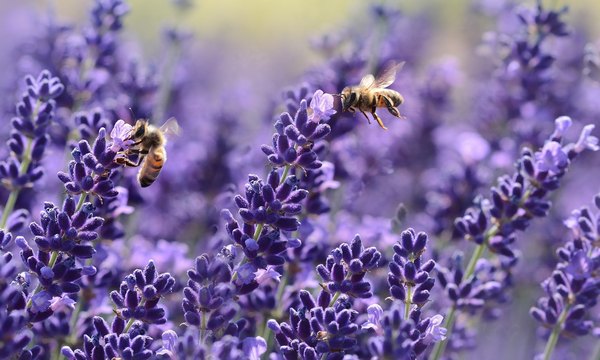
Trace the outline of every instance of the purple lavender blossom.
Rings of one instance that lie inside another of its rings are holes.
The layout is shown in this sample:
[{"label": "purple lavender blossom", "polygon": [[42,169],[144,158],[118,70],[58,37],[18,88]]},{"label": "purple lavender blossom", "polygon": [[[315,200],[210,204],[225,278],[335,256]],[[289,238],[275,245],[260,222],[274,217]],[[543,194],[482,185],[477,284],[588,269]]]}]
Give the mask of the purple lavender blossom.
[{"label": "purple lavender blossom", "polygon": [[113,198],[117,196],[117,192],[112,177],[116,176],[115,168],[123,167],[116,160],[120,156],[119,152],[123,151],[131,144],[129,140],[126,140],[124,132],[129,128],[121,122],[117,122],[113,131],[114,138],[112,145],[107,145],[106,138],[106,130],[101,128],[92,146],[85,140],[80,141],[71,153],[74,159],[69,162],[69,173],[59,172],[58,177],[64,184],[65,190],[72,195],[87,195],[96,196],[101,200],[104,198]]},{"label": "purple lavender blossom", "polygon": [[35,346],[29,350],[25,349],[33,337],[31,331],[27,329],[26,324],[28,323],[27,314],[25,310],[26,302],[26,295],[20,287],[12,281],[17,275],[17,268],[12,261],[12,253],[4,253],[0,255],[0,327],[2,330],[2,336],[0,339],[0,356],[6,358],[16,356],[36,358],[42,348]]},{"label": "purple lavender blossom", "polygon": [[58,78],[53,76],[49,71],[43,70],[36,79],[32,76],[26,76],[27,89],[16,107],[17,116],[11,120],[12,129],[10,138],[7,142],[12,157],[0,163],[0,179],[5,187],[11,191],[0,221],[0,228],[4,229],[17,201],[20,192],[23,188],[31,186],[43,176],[43,168],[39,165],[49,141],[48,128],[55,116],[56,104],[55,100],[64,90],[64,86]]},{"label": "purple lavender blossom", "polygon": [[165,317],[166,314],[164,308],[158,306],[160,299],[171,292],[175,283],[175,279],[168,273],[163,273],[159,274],[156,269],[153,261],[150,261],[144,269],[137,269],[131,274],[127,276],[121,284],[118,291],[112,291],[110,294],[111,299],[117,307],[116,313],[118,318],[129,321],[125,328],[127,332],[135,320],[150,324],[163,324],[167,321]]},{"label": "purple lavender blossom", "polygon": [[[562,246],[556,252],[560,260],[552,273],[542,284],[545,294],[530,311],[531,316],[547,328],[552,330],[544,352],[544,357],[549,359],[558,341],[560,336],[568,337],[583,336],[590,334],[596,326],[588,311],[597,304],[600,293],[600,280],[597,275],[600,264],[599,259],[600,254],[596,245],[599,239],[598,228],[600,221],[600,214],[593,214],[587,207],[573,212],[572,217],[565,222],[572,232],[572,239]],[[596,195],[595,200],[596,209],[600,209],[600,195]]]},{"label": "purple lavender blossom", "polygon": [[316,169],[320,167],[322,163],[318,160],[318,155],[314,150],[316,141],[320,140],[327,136],[331,130],[329,126],[325,122],[329,117],[335,113],[333,106],[333,97],[328,94],[323,94],[323,90],[318,90],[313,97],[315,103],[311,102],[311,114],[309,115],[306,101],[302,100],[298,109],[294,117],[289,113],[283,113],[275,124],[277,132],[273,137],[273,146],[263,145],[261,149],[267,155],[270,162],[275,166],[297,167],[305,170]]},{"label": "purple lavender blossom", "polygon": [[327,258],[325,265],[321,264],[317,266],[317,272],[323,280],[322,286],[325,291],[336,294],[347,294],[353,297],[367,298],[372,296],[371,284],[363,278],[368,272],[377,268],[381,259],[381,253],[374,247],[364,249],[360,236],[356,235],[351,244],[343,244],[333,250]]},{"label": "purple lavender blossom", "polygon": [[421,256],[425,249],[428,239],[427,235],[423,232],[416,234],[413,229],[409,229],[401,233],[401,239],[398,243],[394,245],[394,255],[393,260],[389,264],[388,283],[390,286],[390,293],[392,297],[407,304],[407,310],[410,310],[410,305],[415,304],[420,307],[427,303],[429,299],[430,292],[433,287],[435,282],[434,278],[429,275],[435,269],[435,263],[432,259],[422,263]]},{"label": "purple lavender blossom", "polygon": [[111,358],[151,359],[156,354],[152,349],[153,339],[142,332],[124,330],[125,324],[121,317],[116,317],[110,326],[105,320],[100,317],[94,317],[93,322],[95,332],[93,336],[84,335],[83,344],[84,342],[83,350],[77,349],[74,350],[67,346],[61,348],[61,354],[66,358],[70,360],[90,360]]}]

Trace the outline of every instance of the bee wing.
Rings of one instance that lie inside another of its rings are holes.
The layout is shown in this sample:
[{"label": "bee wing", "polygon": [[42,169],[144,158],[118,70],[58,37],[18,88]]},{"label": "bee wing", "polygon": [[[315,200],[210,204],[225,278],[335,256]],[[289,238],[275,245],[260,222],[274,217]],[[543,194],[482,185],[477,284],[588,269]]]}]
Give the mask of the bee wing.
[{"label": "bee wing", "polygon": [[178,136],[180,133],[180,129],[179,125],[177,121],[174,117],[170,117],[160,128],[161,132],[167,136]]},{"label": "bee wing", "polygon": [[398,63],[392,62],[385,69],[381,74],[375,81],[375,87],[380,88],[386,88],[392,84],[395,80],[397,72],[401,70],[405,63],[405,62]]},{"label": "bee wing", "polygon": [[359,86],[367,88],[369,88],[373,86],[375,82],[375,79],[373,75],[371,74],[367,74],[369,75],[365,75],[361,80]]}]

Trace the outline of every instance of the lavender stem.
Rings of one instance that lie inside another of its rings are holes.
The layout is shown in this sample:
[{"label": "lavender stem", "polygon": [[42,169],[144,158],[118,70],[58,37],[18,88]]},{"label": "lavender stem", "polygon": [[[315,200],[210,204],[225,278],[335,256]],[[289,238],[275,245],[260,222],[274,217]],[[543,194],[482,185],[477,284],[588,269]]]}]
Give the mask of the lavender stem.
[{"label": "lavender stem", "polygon": [[[12,212],[21,189],[17,188],[12,190],[7,200],[2,216],[0,220],[0,229],[4,229],[9,216]],[[32,150],[33,138],[27,138],[27,142],[26,149],[23,155],[23,161],[19,170],[19,175],[25,174],[32,160],[31,154]],[[36,118],[41,104],[40,100],[37,100],[34,108],[32,117]]]},{"label": "lavender stem", "polygon": [[548,340],[544,351],[543,358],[545,360],[550,360],[555,347],[557,343],[565,321],[570,310],[572,304],[567,304],[562,311],[558,320],[554,327],[550,336]]}]

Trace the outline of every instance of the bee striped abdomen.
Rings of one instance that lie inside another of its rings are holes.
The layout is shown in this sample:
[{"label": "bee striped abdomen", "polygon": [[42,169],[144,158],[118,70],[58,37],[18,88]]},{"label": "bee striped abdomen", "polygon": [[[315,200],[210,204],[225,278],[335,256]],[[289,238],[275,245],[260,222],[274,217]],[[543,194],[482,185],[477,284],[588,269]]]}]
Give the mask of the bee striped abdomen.
[{"label": "bee striped abdomen", "polygon": [[158,148],[152,148],[149,153],[145,159],[141,169],[138,175],[139,184],[143,187],[147,187],[151,185],[156,179],[160,173],[166,159],[166,153],[162,147]]}]

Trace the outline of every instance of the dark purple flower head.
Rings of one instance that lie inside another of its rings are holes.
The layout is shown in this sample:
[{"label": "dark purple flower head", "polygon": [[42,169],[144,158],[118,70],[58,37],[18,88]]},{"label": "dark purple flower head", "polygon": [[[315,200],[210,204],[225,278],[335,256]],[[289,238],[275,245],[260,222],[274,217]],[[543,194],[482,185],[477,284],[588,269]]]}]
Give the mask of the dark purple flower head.
[{"label": "dark purple flower head", "polygon": [[423,232],[417,234],[412,228],[402,232],[400,236],[400,241],[393,246],[394,252],[393,260],[389,263],[388,284],[390,287],[390,295],[394,298],[403,302],[411,304],[415,304],[420,307],[429,301],[430,292],[436,282],[430,274],[435,268],[435,263],[433,260],[423,261],[421,256],[425,250],[428,239],[427,234]]},{"label": "dark purple flower head", "polygon": [[114,56],[116,49],[116,32],[122,28],[123,22],[123,18],[129,11],[129,6],[122,0],[97,0],[91,12],[91,23],[92,27],[87,30],[85,35],[86,41],[89,47],[95,49],[96,57],[94,65],[109,68],[113,66],[115,61]]},{"label": "dark purple flower head", "polygon": [[335,111],[333,108],[333,100],[329,94],[325,95],[320,90],[315,93],[317,100],[313,100],[310,116],[308,109],[306,100],[302,100],[298,110],[293,118],[288,112],[281,114],[280,119],[276,121],[275,126],[277,131],[273,136],[273,146],[263,145],[262,150],[267,156],[269,161],[273,166],[278,167],[287,166],[293,168],[297,167],[304,170],[318,169],[323,164],[318,159],[317,149],[315,142],[322,139],[330,133],[331,129],[324,121],[328,119]]},{"label": "dark purple flower head", "polygon": [[232,276],[232,271],[229,265],[219,258],[211,259],[206,253],[196,258],[194,268],[188,271],[189,280],[183,292],[184,296],[183,303],[184,316],[187,324],[191,326],[199,327],[203,330],[208,330],[215,331],[221,328],[226,327],[236,314],[239,308],[232,300],[235,293],[233,285],[231,284]]},{"label": "dark purple flower head", "polygon": [[340,293],[359,298],[368,298],[372,296],[371,283],[364,278],[366,273],[379,267],[381,258],[381,253],[374,247],[364,249],[360,236],[356,235],[351,244],[344,243],[332,250],[326,261],[325,265],[319,264],[316,269],[323,281],[322,288],[331,293]]},{"label": "dark purple flower head", "polygon": [[104,222],[103,219],[92,214],[93,207],[91,203],[84,203],[78,210],[74,198],[68,195],[61,210],[52,203],[44,203],[44,209],[40,215],[40,223],[34,222],[30,224],[30,230],[34,236],[34,240],[39,249],[44,252],[57,251],[76,258],[85,259],[91,258],[95,251],[93,246],[89,243],[98,238],[98,230]]},{"label": "dark purple flower head", "polygon": [[[572,239],[557,250],[559,260],[551,276],[541,283],[546,295],[539,299],[536,306],[531,308],[530,313],[537,321],[561,335],[569,337],[586,335],[593,331],[594,325],[594,317],[587,311],[597,305],[600,294],[600,279],[598,275],[600,268],[600,253],[598,249],[598,224],[600,224],[600,212],[594,214],[586,207],[573,212],[572,217],[564,223],[572,230]],[[596,209],[600,209],[600,196],[596,195],[595,200]]]},{"label": "dark purple flower head", "polygon": [[409,359],[413,359],[425,352],[429,345],[436,342],[443,341],[446,337],[447,330],[441,326],[443,317],[438,314],[428,318],[421,319],[421,314],[419,310],[412,311],[407,320],[403,315],[404,310],[399,306],[394,306],[389,310],[384,312],[379,305],[373,305],[369,306],[369,321],[361,327],[369,333],[366,350],[372,356],[380,358]]},{"label": "dark purple flower head", "polygon": [[[302,202],[308,194],[306,190],[298,188],[297,184],[297,180],[295,176],[288,176],[282,183],[278,170],[272,170],[268,175],[266,183],[256,175],[249,175],[248,182],[245,187],[245,196],[239,195],[234,197],[235,203],[239,209],[238,213],[245,224],[264,224],[274,228],[286,231],[292,231],[296,230],[298,226],[298,222],[294,216],[298,214],[302,211]],[[232,225],[228,225],[228,230],[230,231]],[[240,242],[236,237],[235,241]],[[247,234],[252,236],[255,234]]]},{"label": "dark purple flower head", "polygon": [[110,128],[111,123],[102,113],[101,109],[97,108],[89,112],[83,112],[76,114],[74,119],[81,139],[83,140],[90,141],[97,137],[99,132],[101,128]]},{"label": "dark purple flower head", "polygon": [[0,229],[0,251],[4,251],[11,245],[13,238],[12,234],[9,232],[4,232],[6,231]]},{"label": "dark purple flower head", "polygon": [[528,11],[524,10],[518,15],[520,20],[525,24],[536,28],[539,33],[546,34],[551,34],[558,37],[561,37],[569,35],[567,25],[560,17],[568,11],[568,7],[565,6],[558,10],[548,10],[544,8],[541,0],[538,0],[536,8]]},{"label": "dark purple flower head", "polygon": [[[33,335],[27,327],[28,321],[27,314],[25,310],[26,304],[26,294],[16,282],[17,274],[17,268],[12,261],[12,253],[2,253],[0,256],[0,327],[2,336],[0,336],[0,356],[7,358],[24,356],[25,349],[32,339]],[[38,355],[40,349],[37,346],[30,350]]]},{"label": "dark purple flower head", "polygon": [[289,311],[289,322],[278,323],[271,319],[267,325],[275,334],[276,339],[280,346],[280,351],[285,358],[299,357],[303,359],[318,359],[324,356],[342,359],[344,354],[353,354],[357,344],[356,335],[360,329],[356,323],[358,312],[344,305],[349,301],[344,295],[332,306],[321,307],[317,305],[317,301],[305,289],[299,293],[301,307],[297,310],[291,307]]},{"label": "dark purple flower head", "polygon": [[118,291],[111,291],[110,296],[117,308],[116,313],[119,318],[130,321],[137,320],[150,324],[162,324],[166,323],[165,310],[159,306],[159,302],[162,297],[172,292],[176,280],[168,273],[163,273],[159,274],[156,269],[153,261],[150,261],[144,269],[137,269],[131,274],[126,276]]},{"label": "dark purple flower head", "polygon": [[[455,255],[451,260],[448,267],[440,267],[437,274],[439,283],[446,293],[448,297],[458,308],[472,310],[480,309],[485,305],[487,301],[498,298],[503,290],[502,283],[493,278],[488,278],[485,274],[489,267],[482,264],[476,267],[473,277],[465,278],[462,266],[462,256]],[[487,262],[487,260],[479,260],[482,262]]]},{"label": "dark purple flower head", "polygon": [[[86,266],[84,267],[79,266],[73,257],[62,255],[52,255],[48,252],[40,250],[35,254],[33,250],[22,237],[16,237],[16,243],[21,249],[21,259],[28,268],[30,273],[36,276],[38,283],[36,289],[30,297],[27,304],[28,322],[37,322],[42,321],[53,315],[54,311],[52,304],[56,305],[55,297],[60,297],[64,294],[76,293],[80,291],[80,286],[77,281],[82,277],[84,272],[95,273],[95,268]],[[88,257],[92,255],[84,254]]]},{"label": "dark purple flower head", "polygon": [[597,145],[598,139],[590,134],[593,125],[585,126],[578,142],[564,145],[562,136],[571,124],[570,120],[564,117],[559,117],[555,122],[556,128],[550,139],[535,153],[525,147],[516,165],[516,171],[512,176],[506,175],[498,178],[498,184],[491,189],[491,199],[485,200],[480,198],[476,200],[476,205],[468,209],[463,217],[457,218],[455,222],[456,231],[468,239],[478,244],[484,243],[493,252],[509,257],[515,257],[513,246],[516,237],[516,232],[525,230],[533,218],[547,216],[551,203],[547,198],[550,192],[554,191],[559,187],[561,178],[565,175],[573,159],[577,157],[581,152],[588,149],[594,151],[600,149]]},{"label": "dark purple flower head", "polygon": [[103,319],[97,316],[92,319],[94,330],[94,336],[84,335],[83,340],[83,350],[79,349],[74,350],[65,345],[61,350],[61,354],[68,360],[124,359],[151,359],[155,358],[155,353],[152,349],[154,340],[150,336],[132,331],[128,332],[124,332],[124,324],[123,320],[116,316],[111,326]]},{"label": "dark purple flower head", "polygon": [[124,166],[116,161],[122,151],[131,145],[131,140],[127,140],[131,126],[121,121],[116,123],[111,134],[113,141],[111,144],[107,144],[106,137],[106,130],[101,128],[92,146],[85,140],[80,141],[71,153],[74,159],[69,162],[69,169],[68,173],[62,172],[58,172],[58,177],[64,184],[65,189],[70,195],[88,194],[96,196],[101,199],[106,198],[112,198],[118,195],[113,179],[117,174],[117,169]]},{"label": "dark purple flower head", "polygon": [[5,186],[12,190],[31,185],[42,177],[43,171],[39,163],[42,158],[49,140],[47,129],[55,115],[56,105],[54,99],[63,92],[64,87],[58,78],[53,76],[49,71],[43,70],[37,78],[30,76],[26,77],[27,88],[16,108],[17,116],[10,121],[13,128],[7,144],[13,156],[9,159],[0,163],[0,178]]}]

